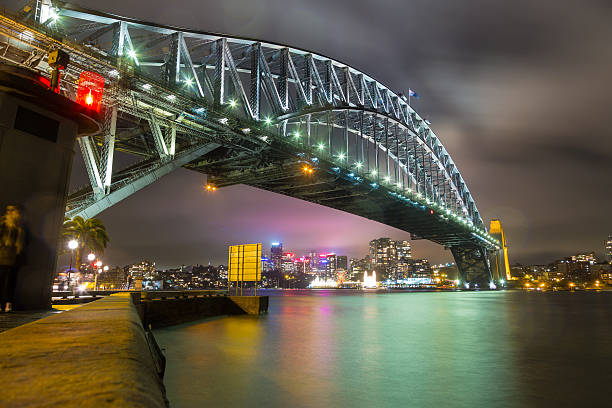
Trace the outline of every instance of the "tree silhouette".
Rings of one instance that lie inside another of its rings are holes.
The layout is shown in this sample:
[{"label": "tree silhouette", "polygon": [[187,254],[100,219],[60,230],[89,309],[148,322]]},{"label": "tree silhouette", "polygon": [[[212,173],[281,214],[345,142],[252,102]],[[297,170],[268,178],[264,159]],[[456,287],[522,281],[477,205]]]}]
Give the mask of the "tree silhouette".
[{"label": "tree silhouette", "polygon": [[98,257],[102,256],[109,241],[109,238],[105,227],[101,220],[96,218],[83,219],[80,215],[72,219],[65,218],[62,230],[62,236],[66,242],[72,239],[77,240],[79,244],[76,251],[76,261],[77,269],[81,264],[81,258],[83,250],[88,250],[95,253]]}]

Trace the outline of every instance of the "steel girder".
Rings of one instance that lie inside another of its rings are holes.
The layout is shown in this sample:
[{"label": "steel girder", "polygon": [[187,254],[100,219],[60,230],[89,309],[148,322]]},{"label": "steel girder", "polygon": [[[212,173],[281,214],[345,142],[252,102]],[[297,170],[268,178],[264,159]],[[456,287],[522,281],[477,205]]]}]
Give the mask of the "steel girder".
[{"label": "steel girder", "polygon": [[[397,210],[384,217],[389,224],[399,223],[407,206],[433,211],[440,219],[427,234],[427,218],[411,220],[418,228],[406,224],[402,228],[446,245],[458,242],[494,247],[499,244],[486,233],[482,220],[465,182],[442,143],[428,125],[410,106],[402,95],[394,92],[367,75],[336,60],[306,51],[271,43],[156,25],[58,3],[61,24],[31,22],[19,23],[5,16],[0,17],[0,38],[6,38],[5,58],[19,64],[32,60],[32,50],[46,52],[53,46],[62,48],[71,55],[71,64],[65,71],[62,92],[73,99],[76,91],[74,84],[83,69],[102,73],[113,91],[104,95],[105,118],[115,106],[114,133],[108,125],[107,131],[82,142],[91,171],[92,189],[99,196],[111,194],[108,182],[113,160],[108,148],[142,156],[147,161],[167,161],[187,147],[200,143],[216,143],[220,147],[183,165],[193,170],[212,173],[221,183],[225,171],[229,185],[236,180],[232,175],[237,166],[254,169],[284,162],[324,163],[325,171],[335,173],[336,183],[349,182],[342,196],[318,199],[325,205],[354,212],[360,209],[338,204],[338,197],[375,200],[393,198]],[[46,76],[46,65],[43,61],[28,68]],[[369,195],[362,194],[354,180],[377,191]],[[261,180],[248,180],[247,184],[273,190]],[[116,173],[123,180],[130,178],[130,168]],[[441,238],[443,229],[458,238]],[[248,164],[240,158],[250,157]]]},{"label": "steel girder", "polygon": [[469,288],[482,288],[484,289],[495,288],[495,282],[499,282],[499,279],[495,279],[492,275],[488,256],[486,248],[481,246],[451,246],[450,248],[453,255],[460,274],[462,283]]}]

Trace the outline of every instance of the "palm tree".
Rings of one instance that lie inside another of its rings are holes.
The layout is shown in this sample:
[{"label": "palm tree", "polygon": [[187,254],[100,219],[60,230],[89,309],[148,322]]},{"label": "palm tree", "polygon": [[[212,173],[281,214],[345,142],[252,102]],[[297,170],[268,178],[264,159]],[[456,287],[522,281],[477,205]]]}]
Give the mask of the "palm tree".
[{"label": "palm tree", "polygon": [[67,218],[65,218],[62,230],[62,236],[67,241],[75,238],[79,243],[76,253],[76,265],[81,265],[81,258],[83,250],[88,250],[94,252],[100,257],[103,253],[109,241],[109,238],[105,227],[101,220],[96,218],[83,219],[80,215],[71,220]]}]

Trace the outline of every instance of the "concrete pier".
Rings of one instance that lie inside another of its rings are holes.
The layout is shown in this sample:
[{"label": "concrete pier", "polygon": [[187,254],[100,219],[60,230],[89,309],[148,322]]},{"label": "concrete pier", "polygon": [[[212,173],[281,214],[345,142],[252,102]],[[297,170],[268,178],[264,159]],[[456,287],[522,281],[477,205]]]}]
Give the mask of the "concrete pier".
[{"label": "concrete pier", "polygon": [[227,296],[223,293],[208,291],[187,291],[185,292],[143,292],[140,298],[136,302],[142,316],[145,327],[157,328],[215,316],[247,314],[258,315],[268,311],[268,296]]},{"label": "concrete pier", "polygon": [[216,316],[239,314],[259,314],[267,311],[268,297],[229,297],[213,291],[188,291],[184,292],[144,292],[118,293],[62,313],[56,314],[0,333],[0,405],[7,408],[28,406],[43,407],[69,406],[74,407],[167,407],[163,380],[165,359],[159,350],[151,332],[146,330],[149,326],[158,327]]},{"label": "concrete pier", "polygon": [[143,326],[129,294],[125,293],[107,297],[66,312],[55,315],[0,333],[0,377],[2,406],[7,408],[28,406],[45,407],[71,406],[86,407],[166,407],[164,387],[151,354]]}]

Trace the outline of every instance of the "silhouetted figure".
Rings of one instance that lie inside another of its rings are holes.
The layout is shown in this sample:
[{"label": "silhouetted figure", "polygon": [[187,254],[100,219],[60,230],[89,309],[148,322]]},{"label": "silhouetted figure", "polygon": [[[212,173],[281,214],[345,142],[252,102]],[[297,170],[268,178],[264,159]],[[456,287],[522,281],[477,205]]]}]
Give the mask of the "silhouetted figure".
[{"label": "silhouetted figure", "polygon": [[24,232],[21,223],[21,215],[17,206],[8,205],[4,214],[0,219],[0,311],[12,312],[16,283],[18,263],[18,257],[23,252]]}]

